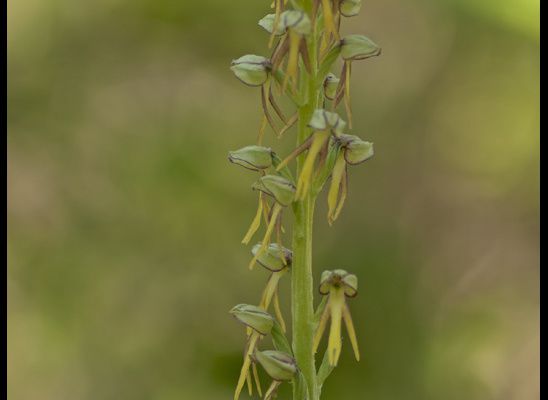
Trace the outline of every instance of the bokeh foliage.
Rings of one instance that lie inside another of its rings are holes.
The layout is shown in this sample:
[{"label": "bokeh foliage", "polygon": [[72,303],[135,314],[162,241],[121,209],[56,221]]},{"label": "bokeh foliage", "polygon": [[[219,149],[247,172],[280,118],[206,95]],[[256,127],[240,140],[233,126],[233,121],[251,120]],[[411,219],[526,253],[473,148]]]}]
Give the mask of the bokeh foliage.
[{"label": "bokeh foliage", "polygon": [[[254,177],[227,163],[226,152],[253,142],[260,119],[258,93],[235,80],[227,67],[233,57],[263,51],[267,38],[255,22],[267,12],[268,2],[250,1],[97,0],[92,2],[9,0],[8,5],[8,391],[9,399],[228,399],[239,370],[242,331],[226,312],[235,303],[257,301],[265,275],[262,271],[247,272],[248,249],[237,245],[253,214],[256,198],[249,189]],[[315,232],[316,279],[323,269],[346,268],[360,276],[360,294],[351,304],[364,359],[356,365],[347,345],[339,367],[324,389],[326,398],[425,399],[530,399],[539,397],[538,279],[539,77],[538,0],[373,0],[365,2],[361,15],[347,22],[346,31],[365,33],[383,46],[383,56],[353,69],[353,99],[356,134],[375,143],[376,155],[365,167],[350,171],[350,197],[340,218],[332,228],[327,226],[325,200],[320,201]],[[287,151],[293,143],[292,131],[282,141],[271,139],[270,145]]]}]

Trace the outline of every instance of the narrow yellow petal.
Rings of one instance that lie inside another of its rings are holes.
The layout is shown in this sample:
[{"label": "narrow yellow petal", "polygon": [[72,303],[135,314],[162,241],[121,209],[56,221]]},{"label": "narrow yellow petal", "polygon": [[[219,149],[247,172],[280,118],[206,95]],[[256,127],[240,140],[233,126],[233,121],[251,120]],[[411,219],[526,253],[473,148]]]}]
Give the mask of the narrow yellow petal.
[{"label": "narrow yellow petal", "polygon": [[344,100],[345,108],[349,125],[349,129],[352,129],[352,114],[350,102],[350,66],[350,62],[346,62],[345,65],[345,71],[346,75],[345,84],[345,89]]},{"label": "narrow yellow petal", "polygon": [[297,78],[298,64],[299,46],[301,38],[298,34],[290,30],[289,33],[289,49],[288,60],[287,64],[286,75],[283,82],[282,88],[282,92],[285,92],[289,79],[291,79],[293,84],[293,88],[295,88]]},{"label": "narrow yellow petal", "polygon": [[278,252],[279,256],[281,259],[284,266],[288,265],[287,264],[287,260],[286,257],[282,243],[282,239],[281,236],[282,232],[281,219],[278,219],[277,225],[276,228],[276,239],[278,246]]},{"label": "narrow yellow petal", "polygon": [[346,169],[342,176],[340,188],[340,196],[337,207],[334,213],[333,217],[333,221],[335,221],[338,217],[342,209],[346,199],[347,195],[347,172]]},{"label": "narrow yellow petal", "polygon": [[325,142],[328,137],[328,131],[318,131],[314,133],[313,140],[309,150],[305,161],[297,184],[296,195],[296,199],[303,199],[307,195],[310,184],[311,179],[314,168],[316,158]]},{"label": "narrow yellow petal", "polygon": [[329,303],[325,308],[319,321],[318,326],[315,332],[315,335],[313,341],[313,350],[315,354],[316,352],[326,327],[330,312],[329,309]]},{"label": "narrow yellow petal", "polygon": [[337,157],[335,165],[333,169],[330,188],[329,187],[327,202],[328,200],[328,221],[330,225],[333,223],[338,201],[341,181],[345,170],[346,164],[343,152],[341,152]]},{"label": "narrow yellow petal", "polygon": [[277,29],[280,19],[282,4],[281,5],[281,0],[274,0],[275,6],[275,15],[274,22],[273,22],[271,35],[269,39],[268,46],[268,48],[271,48],[273,44]]},{"label": "narrow yellow petal", "polygon": [[262,197],[263,207],[263,218],[266,225],[268,226],[269,221],[270,207],[268,202],[266,198],[264,197]]},{"label": "narrow yellow petal", "polygon": [[266,393],[265,392],[264,400],[268,400],[272,399],[278,387],[281,383],[280,381],[273,380],[271,384]]},{"label": "narrow yellow petal", "polygon": [[328,343],[328,359],[331,366],[336,366],[340,355],[342,346],[341,331],[342,310],[344,306],[344,291],[338,288],[330,290],[329,304],[331,316],[331,322]]},{"label": "narrow yellow petal", "polygon": [[324,21],[327,33],[332,33],[338,41],[340,38],[337,30],[335,25],[334,18],[332,10],[331,3],[329,0],[322,0],[322,5],[324,17]]},{"label": "narrow yellow petal", "polygon": [[263,294],[263,298],[261,299],[261,303],[259,306],[266,310],[267,310],[271,303],[274,295],[278,286],[279,281],[285,270],[278,272],[273,272],[270,277],[268,281]]},{"label": "narrow yellow petal", "polygon": [[266,285],[262,292],[260,301],[258,306],[266,310],[265,305],[266,294],[268,290],[270,284],[271,278],[272,280],[272,275],[271,275],[268,280]]},{"label": "narrow yellow petal", "polygon": [[286,325],[282,314],[280,305],[279,300],[279,294],[277,289],[274,294],[273,300],[273,304],[275,315],[280,325],[283,332],[285,333],[286,331]]},{"label": "narrow yellow petal", "polygon": [[258,135],[257,141],[257,145],[261,145],[262,143],[262,142],[268,121],[265,115],[264,114],[262,120]]},{"label": "narrow yellow petal", "polygon": [[[276,171],[280,171],[283,168],[292,160],[308,149],[309,149],[313,139],[313,135],[312,135],[308,138],[301,144],[296,148],[283,160],[280,163],[276,168]],[[297,114],[297,118],[298,120],[298,116]]]},{"label": "narrow yellow petal", "polygon": [[[298,118],[298,113],[295,113],[287,122],[287,123],[278,133],[278,138],[282,138],[280,137],[297,122]],[[282,169],[283,167],[283,166],[276,169],[279,171],[281,167]]]},{"label": "narrow yellow petal", "polygon": [[320,48],[319,52],[320,56],[320,60],[323,59],[323,58],[329,49],[328,35],[326,34],[322,34],[322,38],[320,44]]},{"label": "narrow yellow petal", "polygon": [[250,338],[249,344],[245,353],[243,363],[238,382],[236,387],[234,396],[234,400],[238,400],[244,385],[247,379],[247,375],[248,375],[251,362],[250,356],[253,352],[255,348],[259,335],[257,332],[253,332]]},{"label": "narrow yellow petal", "polygon": [[257,368],[255,363],[252,364],[252,369],[255,382],[255,383],[259,397],[262,397],[262,392],[260,380],[258,374]]},{"label": "narrow yellow petal", "polygon": [[357,339],[352,319],[350,312],[346,303],[345,304],[342,314],[346,327],[348,335],[350,339],[356,360],[358,361],[360,360],[360,356]]},{"label": "narrow yellow petal", "polygon": [[281,210],[281,207],[277,202],[274,206],[271,218],[264,237],[262,241],[261,246],[251,261],[249,265],[249,269],[253,268],[259,256],[265,251],[267,247],[270,242],[270,238],[272,234],[274,228],[276,224],[276,221]]},{"label": "narrow yellow petal", "polygon": [[252,378],[250,373],[248,372],[246,376],[246,380],[248,391],[249,396],[251,397],[253,394]]},{"label": "narrow yellow petal", "polygon": [[242,244],[243,244],[247,245],[260,226],[262,210],[263,209],[262,202],[262,194],[260,191],[259,196],[259,203],[257,211],[255,216],[246,234],[242,240]]}]

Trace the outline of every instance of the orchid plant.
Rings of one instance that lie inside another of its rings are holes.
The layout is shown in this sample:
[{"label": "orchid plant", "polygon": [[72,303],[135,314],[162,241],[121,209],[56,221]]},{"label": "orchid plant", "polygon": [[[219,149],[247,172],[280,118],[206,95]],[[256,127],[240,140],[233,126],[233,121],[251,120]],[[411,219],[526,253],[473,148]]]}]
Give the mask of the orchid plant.
[{"label": "orchid plant", "polygon": [[[344,322],[356,360],[360,358],[358,343],[347,300],[358,294],[358,278],[342,269],[327,270],[322,273],[318,292],[324,297],[314,310],[312,248],[312,228],[316,199],[327,185],[328,223],[333,224],[338,217],[346,200],[349,167],[360,164],[373,157],[373,144],[347,132],[352,126],[350,94],[351,67],[353,62],[378,56],[382,50],[371,39],[362,35],[340,36],[339,28],[343,19],[357,15],[361,8],[361,0],[274,0],[271,6],[273,11],[259,21],[258,25],[268,33],[269,56],[245,55],[232,62],[231,69],[237,78],[248,86],[259,87],[263,118],[258,133],[256,143],[229,153],[229,161],[252,171],[258,175],[252,187],[257,193],[258,201],[257,211],[241,242],[247,246],[264,224],[263,238],[251,247],[249,270],[258,265],[270,274],[258,305],[240,304],[231,309],[231,314],[246,327],[244,356],[234,395],[237,400],[246,386],[250,395],[257,394],[267,400],[275,397],[279,386],[286,382],[293,386],[293,400],[319,400],[323,384],[339,361],[342,345],[342,326]],[[297,132],[295,149],[282,159],[274,150],[264,144],[266,130],[270,128],[279,139],[295,125]],[[286,275],[291,281],[291,344],[287,337],[287,325],[281,311],[278,286]],[[293,215],[291,246],[285,248],[283,219]],[[329,323],[327,348],[318,369],[316,365],[316,353]],[[269,387],[263,391],[258,370],[259,365],[272,380]],[[293,109],[292,115],[288,117],[281,106],[283,97],[287,98]],[[260,350],[263,338],[271,336],[274,349]],[[331,72],[340,58],[342,66],[339,76]],[[344,109],[346,121],[337,112],[339,105]]]}]

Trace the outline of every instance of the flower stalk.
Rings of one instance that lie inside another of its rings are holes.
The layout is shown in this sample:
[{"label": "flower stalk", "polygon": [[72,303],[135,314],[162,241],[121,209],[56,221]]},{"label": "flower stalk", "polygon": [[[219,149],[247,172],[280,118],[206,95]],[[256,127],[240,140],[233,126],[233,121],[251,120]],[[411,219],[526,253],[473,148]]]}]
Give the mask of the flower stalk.
[{"label": "flower stalk", "polygon": [[[265,394],[264,399],[273,398],[281,385],[288,381],[293,387],[293,400],[319,400],[324,382],[338,362],[342,348],[342,324],[344,324],[357,360],[359,356],[357,337],[346,300],[357,295],[357,277],[342,270],[325,271],[320,282],[320,293],[325,296],[318,309],[314,310],[313,253],[313,226],[316,201],[326,183],[330,181],[327,196],[329,226],[335,221],[341,212],[347,196],[349,166],[360,164],[373,156],[373,144],[345,132],[347,124],[336,111],[342,99],[349,127],[351,129],[350,91],[351,62],[380,55],[380,47],[363,35],[340,36],[339,29],[342,18],[357,15],[361,7],[361,0],[273,0],[274,10],[259,21],[259,25],[268,32],[268,49],[272,48],[270,58],[248,54],[234,61],[231,68],[238,79],[250,86],[260,86],[263,115],[257,143],[230,153],[229,161],[260,175],[252,187],[259,192],[259,204],[255,216],[242,242],[247,245],[264,222],[264,237],[253,247],[249,269],[258,264],[271,273],[257,306],[241,306],[232,313],[247,326],[244,359],[234,398],[238,399],[246,381],[251,394],[253,380],[261,397],[260,381],[255,367],[260,364],[273,380]],[[271,148],[263,145],[265,129],[269,124],[278,139],[296,124],[297,129],[295,148],[284,158],[279,158]],[[279,288],[288,274],[291,286],[291,345],[286,337],[286,327],[280,304]],[[330,325],[326,351],[321,364],[317,369],[315,356],[330,319]],[[291,213],[293,217],[290,249],[284,247],[284,231],[281,221]],[[287,119],[277,100],[277,96],[286,96],[295,107]],[[259,350],[260,339],[269,334],[276,350]],[[331,71],[339,57],[343,67],[339,78]],[[285,124],[277,131],[270,110]],[[273,307],[274,317],[267,313]]]}]

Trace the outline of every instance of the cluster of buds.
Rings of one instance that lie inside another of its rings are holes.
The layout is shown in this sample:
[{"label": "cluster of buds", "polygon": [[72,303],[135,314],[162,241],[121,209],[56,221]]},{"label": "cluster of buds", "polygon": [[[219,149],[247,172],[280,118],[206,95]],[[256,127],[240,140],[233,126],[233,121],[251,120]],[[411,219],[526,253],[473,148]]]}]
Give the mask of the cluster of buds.
[{"label": "cluster of buds", "polygon": [[[255,385],[259,396],[263,396],[257,366],[261,366],[272,379],[272,383],[264,394],[265,399],[274,398],[281,382],[290,382],[297,387],[302,376],[297,360],[285,336],[286,326],[280,307],[279,284],[284,275],[291,275],[294,253],[282,243],[284,234],[283,217],[298,203],[310,198],[315,199],[327,183],[328,224],[332,224],[338,217],[346,200],[348,188],[348,166],[359,165],[373,156],[373,144],[345,131],[352,128],[352,116],[350,104],[350,79],[352,62],[380,55],[380,48],[364,35],[349,35],[341,38],[339,31],[342,18],[356,16],[361,8],[361,0],[273,0],[272,7],[274,12],[266,15],[258,23],[269,35],[269,57],[249,54],[232,61],[231,69],[236,77],[248,86],[260,87],[263,116],[256,143],[230,152],[229,161],[257,174],[256,181],[250,186],[258,195],[257,211],[241,242],[247,246],[264,224],[264,235],[252,248],[248,268],[252,269],[258,264],[270,275],[257,305],[240,304],[231,310],[231,314],[245,326],[246,343],[243,363],[234,396],[237,400],[246,383],[251,396]],[[316,313],[318,317],[313,344],[316,353],[329,319],[331,323],[325,361],[329,368],[336,366],[341,352],[341,326],[344,321],[357,361],[359,356],[356,336],[346,299],[357,295],[357,278],[342,269],[322,273],[320,293],[325,296]],[[270,126],[278,138],[298,122],[301,134],[296,148],[282,160],[272,148],[263,145],[265,129]],[[287,97],[296,108],[291,117],[287,117],[278,103],[281,96]],[[270,334],[275,350],[259,350],[259,342]],[[339,58],[343,65],[339,77],[330,71]],[[346,112],[346,122],[336,111],[342,101]],[[295,172],[290,165],[296,159],[301,160]]]},{"label": "cluster of buds", "polygon": [[[274,380],[265,394],[266,399],[271,398],[276,392],[277,387],[284,381],[290,381],[297,372],[296,361],[287,353],[289,346],[281,331],[281,327],[273,317],[261,307],[245,304],[241,304],[234,307],[230,312],[236,319],[247,327],[247,340],[244,352],[244,360],[237,385],[234,398],[238,399],[246,381],[250,396],[253,392],[253,381],[255,381],[256,388],[259,395],[262,396],[261,385],[256,365],[260,364],[267,373]],[[273,337],[273,341],[278,349],[260,352],[257,348],[258,341],[270,333]]]}]

